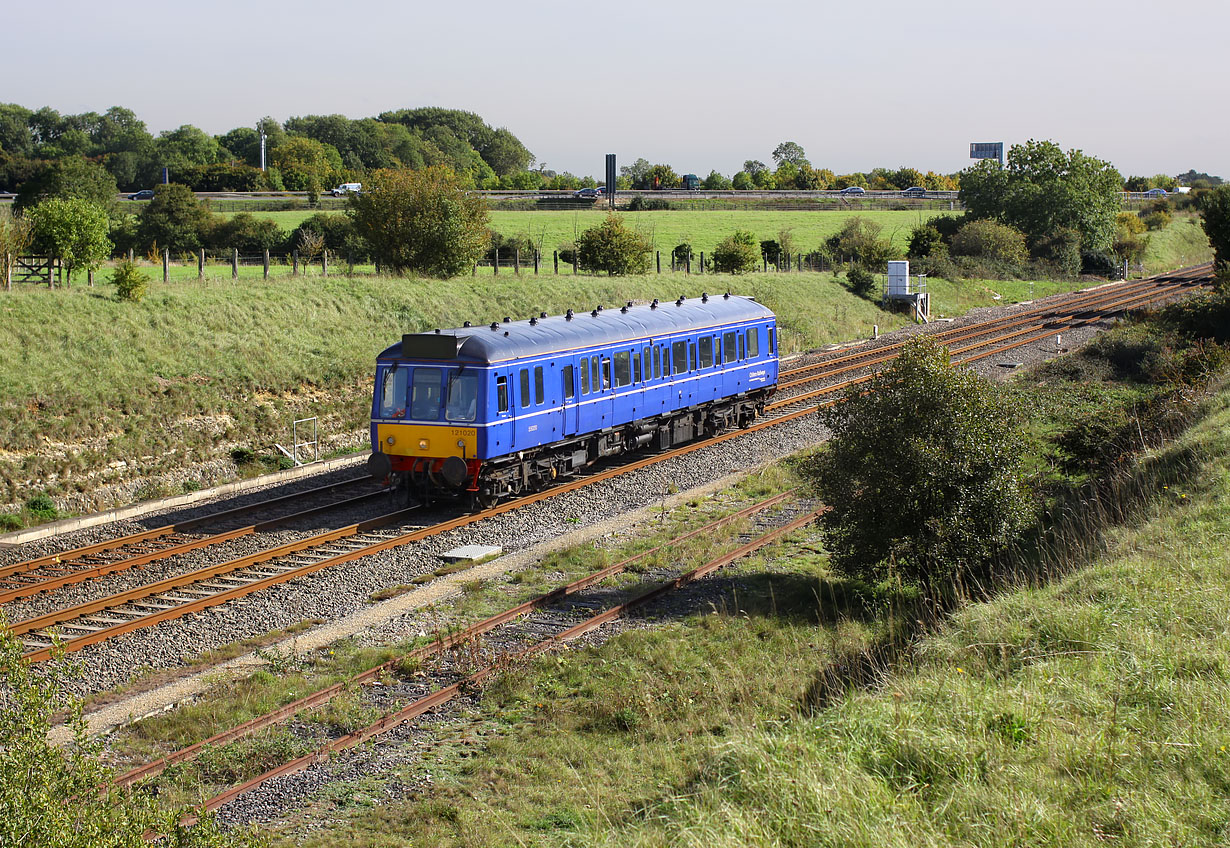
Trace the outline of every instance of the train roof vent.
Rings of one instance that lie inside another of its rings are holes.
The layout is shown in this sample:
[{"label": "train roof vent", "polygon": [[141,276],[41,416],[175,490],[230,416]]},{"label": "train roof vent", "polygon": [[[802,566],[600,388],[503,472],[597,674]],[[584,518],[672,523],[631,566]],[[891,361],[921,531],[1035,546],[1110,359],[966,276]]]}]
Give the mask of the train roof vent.
[{"label": "train roof vent", "polygon": [[463,327],[465,328],[469,328],[472,326],[471,321],[467,320],[463,322]]},{"label": "train roof vent", "polygon": [[724,299],[729,299],[731,296],[731,294],[728,290],[724,295]]},{"label": "train roof vent", "polygon": [[438,335],[441,333],[441,329],[439,328],[435,328],[434,332]]},{"label": "train roof vent", "polygon": [[659,307],[659,302],[657,298],[654,298],[650,306],[652,308],[650,309],[655,309]]},{"label": "train roof vent", "polygon": [[628,306],[621,307],[621,314],[625,314],[628,312],[628,308]]},{"label": "train roof vent", "polygon": [[595,309],[591,311],[591,317],[597,317],[599,313],[598,309]]},{"label": "train roof vent", "polygon": [[633,302],[631,301],[627,301],[626,303],[626,307],[628,308],[632,308],[633,306]]},{"label": "train roof vent", "polygon": [[499,325],[498,322],[492,322],[491,326],[490,324],[490,328],[493,332],[499,329]]},{"label": "train roof vent", "polygon": [[529,325],[534,326],[537,324],[538,320],[537,318],[532,316],[529,320]]},{"label": "train roof vent", "polygon": [[511,318],[509,316],[505,316],[503,320],[503,323],[509,323],[511,322]]},{"label": "train roof vent", "polygon": [[596,308],[596,311],[601,312],[602,312],[604,308],[603,305],[599,304]]},{"label": "train roof vent", "polygon": [[676,301],[676,306],[681,306],[685,300],[684,296],[680,296]]},{"label": "train roof vent", "polygon": [[707,303],[707,302],[709,298],[707,292],[702,292],[702,298],[701,298],[703,303]]},{"label": "train roof vent", "polygon": [[543,311],[541,312],[540,312],[538,317],[541,319],[546,319],[548,316],[547,312]]},{"label": "train roof vent", "polygon": [[565,315],[565,320],[569,321],[573,320],[574,314],[572,309],[568,309]]},{"label": "train roof vent", "polygon": [[510,335],[509,331],[505,330],[507,331],[504,331],[504,336],[507,337]]}]

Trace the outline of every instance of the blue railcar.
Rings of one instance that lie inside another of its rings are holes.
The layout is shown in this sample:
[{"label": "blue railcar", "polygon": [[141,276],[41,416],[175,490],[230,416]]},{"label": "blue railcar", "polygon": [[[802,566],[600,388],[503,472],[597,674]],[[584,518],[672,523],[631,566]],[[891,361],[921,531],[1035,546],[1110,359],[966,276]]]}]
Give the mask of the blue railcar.
[{"label": "blue railcar", "polygon": [[775,315],[750,298],[728,294],[604,310],[534,318],[407,335],[378,356],[372,412],[372,474],[393,477],[424,497],[442,491],[467,491],[481,504],[543,486],[605,457],[647,446],[662,449],[735,426],[747,426],[761,413],[777,382],[778,365]]}]

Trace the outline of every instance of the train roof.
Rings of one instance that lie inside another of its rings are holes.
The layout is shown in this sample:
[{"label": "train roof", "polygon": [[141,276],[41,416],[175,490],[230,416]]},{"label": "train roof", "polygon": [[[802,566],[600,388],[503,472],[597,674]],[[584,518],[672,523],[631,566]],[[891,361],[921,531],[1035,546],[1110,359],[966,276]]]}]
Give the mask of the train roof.
[{"label": "train roof", "polygon": [[487,364],[595,346],[669,335],[721,325],[774,318],[773,312],[750,297],[729,294],[636,305],[476,326],[410,334],[381,353],[380,359],[444,360]]}]

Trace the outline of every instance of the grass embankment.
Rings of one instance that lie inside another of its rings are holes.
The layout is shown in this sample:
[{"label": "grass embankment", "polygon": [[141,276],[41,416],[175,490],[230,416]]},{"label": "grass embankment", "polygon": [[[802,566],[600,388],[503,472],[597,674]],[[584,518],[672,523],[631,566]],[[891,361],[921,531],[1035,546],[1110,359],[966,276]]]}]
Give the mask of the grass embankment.
[{"label": "grass embankment", "polygon": [[[18,290],[0,301],[0,503],[23,501],[41,489],[59,497],[73,494],[72,512],[103,505],[89,498],[105,482],[171,472],[211,459],[227,459],[234,448],[267,449],[273,442],[287,443],[293,418],[318,415],[327,449],[359,442],[370,403],[370,378],[375,354],[407,332],[527,316],[542,310],[558,314],[569,308],[587,311],[596,305],[731,290],[756,296],[780,315],[784,353],[870,335],[874,323],[887,331],[907,320],[850,294],[831,274],[767,274],[742,277],[669,275],[626,278],[510,275],[434,280],[322,276],[278,279],[269,283],[222,278],[151,283],[151,294],[141,303],[117,302],[108,286]],[[935,311],[948,315],[995,302],[983,286],[935,283]],[[137,497],[152,497],[218,481],[215,476],[182,475],[146,485]]]},{"label": "grass embankment", "polygon": [[[419,748],[423,761],[329,786],[283,834],[284,844],[420,845],[975,845],[1222,844],[1230,831],[1230,735],[1223,721],[1230,704],[1230,554],[1222,542],[1230,530],[1230,390],[1209,400],[1202,422],[1141,465],[1135,492],[1148,504],[1128,529],[1090,524],[1081,535],[1107,551],[1078,572],[1068,561],[1052,577],[967,607],[914,646],[909,665],[881,669],[875,687],[846,691],[832,681],[858,677],[859,657],[900,625],[892,594],[833,576],[814,538],[795,538],[733,567],[725,596],[704,612],[617,636],[602,646],[538,659],[487,687],[475,716],[439,728],[437,745]],[[1080,364],[1078,380],[1063,369],[1046,370],[1021,392],[1021,408],[1064,417],[1056,426],[1023,426],[1022,437],[1042,469],[1056,454],[1050,436],[1091,415],[1142,403],[1157,391],[1146,381],[1093,373],[1113,362],[1113,346]],[[417,798],[385,803],[386,785],[416,785],[426,770],[434,787]],[[765,488],[790,484],[777,476]]]}]

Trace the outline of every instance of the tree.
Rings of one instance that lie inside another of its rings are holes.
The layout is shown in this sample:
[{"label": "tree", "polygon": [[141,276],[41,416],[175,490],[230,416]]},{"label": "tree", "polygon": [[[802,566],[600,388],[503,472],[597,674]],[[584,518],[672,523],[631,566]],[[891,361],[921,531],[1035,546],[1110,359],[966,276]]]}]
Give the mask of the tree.
[{"label": "tree", "polygon": [[[177,824],[187,809],[161,811],[153,795],[130,792],[112,785],[113,773],[100,761],[101,745],[88,736],[82,716],[82,701],[70,693],[68,684],[81,668],[60,656],[34,670],[22,657],[23,644],[9,633],[4,617],[0,613],[0,845],[33,848],[92,848],[97,845],[136,848],[147,844],[144,837],[148,831],[167,835],[158,843],[179,848],[252,845],[255,839],[243,833],[224,834],[211,814],[190,830],[180,829]],[[55,715],[66,714],[74,742],[63,747],[47,741]]]},{"label": "tree", "polygon": [[272,162],[279,170],[287,190],[304,191],[314,179],[319,185],[333,184],[333,178],[342,167],[342,160],[336,149],[329,145],[308,137],[296,136],[287,139],[273,153]]},{"label": "tree", "polygon": [[648,272],[652,245],[644,235],[625,227],[622,217],[610,212],[602,223],[584,231],[577,242],[580,266],[585,270],[598,272],[605,271],[610,275],[644,274]]},{"label": "tree", "polygon": [[753,179],[747,171],[741,170],[735,174],[732,180],[732,189],[742,191],[752,190],[755,186]]},{"label": "tree", "polygon": [[108,237],[109,219],[105,210],[87,200],[75,197],[47,199],[27,212],[29,218],[35,245],[61,262],[66,277],[70,282],[73,275],[83,267],[91,269],[97,268],[109,254],[113,246]]},{"label": "tree", "polygon": [[714,271],[736,274],[753,272],[760,266],[760,247],[755,235],[747,231],[737,231],[718,243],[713,252]]},{"label": "tree", "polygon": [[839,231],[825,240],[824,245],[829,255],[837,262],[851,261],[868,270],[880,270],[889,259],[896,255],[890,239],[880,238],[881,226],[878,222],[857,216],[846,220]]},{"label": "tree", "polygon": [[1115,217],[1121,208],[1120,194],[1124,179],[1110,164],[1071,149],[1066,155],[1054,142],[1032,140],[1023,145],[1015,145],[1009,151],[1007,165],[1002,169],[996,160],[984,160],[960,173],[960,197],[972,217],[995,219],[1023,230],[1031,248],[1061,228],[1074,229],[1079,235],[1079,249],[1092,252],[1109,250],[1115,235]]},{"label": "tree", "polygon": [[810,164],[807,159],[803,148],[798,144],[792,141],[786,141],[779,144],[772,153],[772,158],[779,167],[785,163],[789,163],[798,168],[806,164]]},{"label": "tree", "polygon": [[177,252],[196,250],[207,242],[215,223],[215,218],[200,202],[187,186],[175,183],[156,186],[154,199],[140,212],[137,231],[139,243],[147,248],[156,245]]},{"label": "tree", "polygon": [[89,201],[106,210],[115,205],[118,192],[116,180],[104,167],[78,156],[71,156],[45,165],[34,177],[23,184],[15,201],[15,207],[20,210],[37,204],[49,198],[79,198]]},{"label": "tree", "polygon": [[630,188],[643,189],[648,187],[647,182],[650,172],[653,166],[649,161],[643,158],[639,158],[630,165],[620,166],[620,174],[631,181]]},{"label": "tree", "polygon": [[647,188],[662,189],[678,188],[682,183],[681,177],[675,173],[671,166],[664,164],[656,164],[651,168],[647,177],[648,183]]},{"label": "tree", "polygon": [[1140,216],[1127,212],[1120,212],[1116,218],[1116,237],[1112,247],[1113,252],[1119,259],[1131,262],[1137,262],[1142,261],[1150,240],[1145,234],[1146,227],[1145,223]]},{"label": "tree", "polygon": [[444,278],[455,276],[469,269],[484,253],[488,244],[488,210],[481,197],[463,191],[457,174],[446,166],[435,166],[419,171],[379,170],[370,175],[368,190],[350,196],[350,214],[358,234],[369,244],[376,259],[384,267],[398,274],[409,272]]},{"label": "tree", "polygon": [[819,521],[834,568],[844,574],[876,581],[894,577],[935,588],[987,561],[1018,538],[1030,515],[1019,450],[1012,438],[1010,405],[1000,390],[971,371],[954,368],[944,347],[926,335],[909,341],[891,367],[863,385],[852,387],[839,404],[821,411],[821,419],[834,436],[806,470],[829,510]]},{"label": "tree", "polygon": [[715,170],[711,170],[710,174],[704,179],[702,184],[704,189],[712,191],[730,190],[732,187],[732,181]]},{"label": "tree", "polygon": [[1221,185],[1206,193],[1200,200],[1200,208],[1203,228],[1214,251],[1214,256],[1219,279],[1223,285],[1230,281],[1230,185]]},{"label": "tree", "polygon": [[758,160],[746,160],[743,165],[743,171],[747,172],[750,176],[754,178],[759,174],[767,170],[767,166],[762,162]]}]

